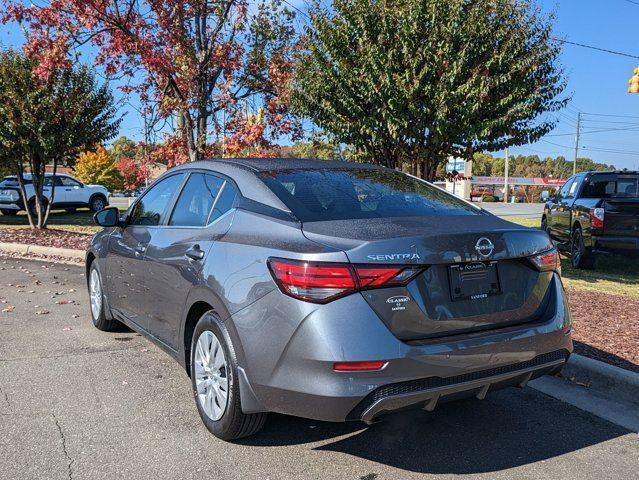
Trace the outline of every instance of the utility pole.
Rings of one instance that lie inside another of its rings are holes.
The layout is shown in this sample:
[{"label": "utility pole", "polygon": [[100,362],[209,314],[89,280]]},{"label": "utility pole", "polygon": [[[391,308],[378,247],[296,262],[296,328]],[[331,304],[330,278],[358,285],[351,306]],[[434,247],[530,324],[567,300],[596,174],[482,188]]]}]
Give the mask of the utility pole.
[{"label": "utility pole", "polygon": [[576,174],[577,162],[578,153],[579,147],[580,132],[581,114],[582,113],[578,112],[577,115],[576,135],[575,144],[575,150],[573,166],[573,175]]},{"label": "utility pole", "polygon": [[509,178],[509,150],[507,146],[505,153],[506,156],[505,161],[505,172],[504,179],[505,177],[504,187],[503,202],[506,203],[508,202],[509,182],[508,184]]}]

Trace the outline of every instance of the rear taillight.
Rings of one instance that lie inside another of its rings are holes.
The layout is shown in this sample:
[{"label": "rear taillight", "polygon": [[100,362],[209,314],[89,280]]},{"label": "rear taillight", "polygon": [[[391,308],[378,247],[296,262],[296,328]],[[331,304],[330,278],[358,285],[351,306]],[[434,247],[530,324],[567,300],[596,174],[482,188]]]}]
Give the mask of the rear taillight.
[{"label": "rear taillight", "polygon": [[590,219],[591,227],[597,229],[604,229],[604,212],[605,214],[604,208],[594,208],[590,210]]},{"label": "rear taillight", "polygon": [[275,280],[282,292],[298,299],[316,303],[325,303],[360,290],[405,285],[421,271],[421,267],[401,266],[358,265],[338,263],[308,262],[277,258],[271,258],[267,262]]},{"label": "rear taillight", "polygon": [[533,264],[539,271],[555,271],[561,274],[561,262],[559,253],[557,249],[554,248],[545,252],[529,257],[529,259]]}]

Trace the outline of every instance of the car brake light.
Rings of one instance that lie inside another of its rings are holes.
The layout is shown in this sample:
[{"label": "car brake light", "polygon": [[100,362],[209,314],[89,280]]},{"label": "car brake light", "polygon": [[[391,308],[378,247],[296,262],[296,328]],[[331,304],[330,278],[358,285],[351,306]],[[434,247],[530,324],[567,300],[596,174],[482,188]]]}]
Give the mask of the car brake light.
[{"label": "car brake light", "polygon": [[530,260],[539,271],[555,271],[561,274],[561,262],[559,253],[557,249],[553,247],[553,249],[547,251],[540,254],[529,257]]},{"label": "car brake light", "polygon": [[333,368],[336,371],[345,372],[360,371],[358,372],[367,371],[378,371],[383,369],[387,364],[387,362],[381,361],[361,361],[357,362],[338,362],[334,363]]},{"label": "car brake light", "polygon": [[278,259],[271,259],[268,264],[278,285],[283,292],[296,298],[313,302],[324,303],[339,297],[356,291],[356,281],[352,271],[347,265],[339,264],[315,264]]},{"label": "car brake light", "polygon": [[590,210],[590,219],[591,227],[597,229],[604,229],[604,215],[605,213],[604,208],[594,208]]},{"label": "car brake light", "polygon": [[270,258],[268,262],[269,267],[276,282],[282,292],[295,298],[316,303],[326,303],[337,298],[362,290],[375,288],[405,285],[421,271],[422,267],[357,265],[340,263],[308,262],[277,258]]}]

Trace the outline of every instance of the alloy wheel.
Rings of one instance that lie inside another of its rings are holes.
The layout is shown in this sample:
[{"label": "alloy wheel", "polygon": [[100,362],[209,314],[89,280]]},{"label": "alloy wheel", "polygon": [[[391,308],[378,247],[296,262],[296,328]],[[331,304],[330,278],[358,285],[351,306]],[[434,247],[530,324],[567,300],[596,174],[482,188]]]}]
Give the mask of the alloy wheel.
[{"label": "alloy wheel", "polygon": [[96,212],[100,211],[105,208],[105,203],[102,199],[98,198],[93,201],[93,210]]},{"label": "alloy wheel", "polygon": [[203,412],[212,420],[217,421],[223,416],[227,408],[228,396],[228,369],[223,347],[218,339],[211,331],[206,330],[198,337],[194,359],[195,375],[195,381],[198,400]]},{"label": "alloy wheel", "polygon": [[90,288],[90,301],[92,314],[94,319],[98,319],[99,318],[102,306],[102,294],[101,283],[98,271],[95,268],[91,270],[89,286]]}]

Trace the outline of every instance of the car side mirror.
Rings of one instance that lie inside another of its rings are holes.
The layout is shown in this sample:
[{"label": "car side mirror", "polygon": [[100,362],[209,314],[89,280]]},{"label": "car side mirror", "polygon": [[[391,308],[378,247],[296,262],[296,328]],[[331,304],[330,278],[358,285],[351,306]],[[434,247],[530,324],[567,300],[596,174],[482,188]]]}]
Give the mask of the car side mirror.
[{"label": "car side mirror", "polygon": [[94,216],[94,222],[98,225],[104,227],[113,227],[121,225],[120,218],[120,213],[118,208],[114,207],[109,207],[97,212]]}]

